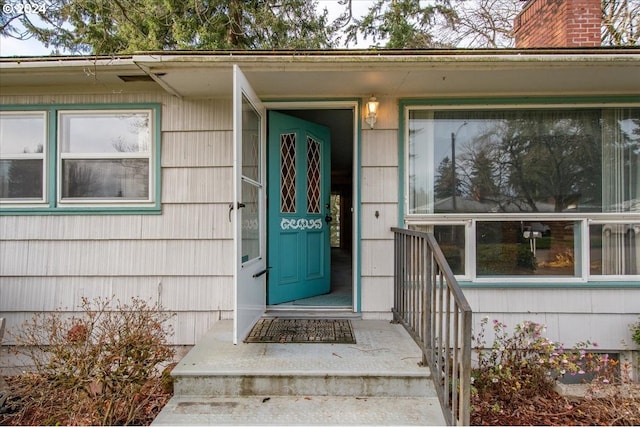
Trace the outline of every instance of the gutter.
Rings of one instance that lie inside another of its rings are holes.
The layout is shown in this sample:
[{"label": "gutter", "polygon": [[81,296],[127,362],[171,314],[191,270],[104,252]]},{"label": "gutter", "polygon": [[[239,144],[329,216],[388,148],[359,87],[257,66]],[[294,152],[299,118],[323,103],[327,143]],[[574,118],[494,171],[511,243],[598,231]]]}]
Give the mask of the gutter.
[{"label": "gutter", "polygon": [[109,66],[130,66],[133,62],[133,55],[128,56],[106,57],[70,56],[52,56],[30,57],[0,57],[0,68],[42,68],[46,65],[51,67],[66,66],[82,66],[86,67]]},{"label": "gutter", "polygon": [[525,61],[533,59],[542,59],[561,58],[565,60],[595,59],[607,60],[618,59],[640,60],[640,48],[634,46],[630,47],[520,49],[429,49],[409,50],[387,49],[370,49],[284,50],[226,50],[204,51],[183,50],[169,51],[143,51],[117,56],[60,56],[0,57],[0,64],[13,63],[25,66],[39,66],[43,63],[53,63],[81,65],[117,65],[121,60],[124,65],[134,62],[180,62],[187,61],[228,62],[230,58],[244,61],[251,59],[263,61],[284,60],[307,62],[324,62],[328,60],[339,62],[381,62],[395,60],[402,58],[407,62],[412,60],[417,62],[430,61],[456,61],[463,60],[494,61],[498,60],[513,61]]},{"label": "gutter", "polygon": [[141,53],[133,56],[135,64],[143,64],[156,71],[180,66],[227,67],[234,63],[241,65],[250,70],[279,71],[321,71],[327,68],[356,71],[371,67],[379,71],[406,70],[433,68],[454,69],[467,67],[491,69],[522,67],[556,67],[594,64],[605,67],[614,66],[640,67],[640,49],[618,49],[586,50],[573,49],[569,50],[508,50],[414,51],[257,51],[175,52]]}]

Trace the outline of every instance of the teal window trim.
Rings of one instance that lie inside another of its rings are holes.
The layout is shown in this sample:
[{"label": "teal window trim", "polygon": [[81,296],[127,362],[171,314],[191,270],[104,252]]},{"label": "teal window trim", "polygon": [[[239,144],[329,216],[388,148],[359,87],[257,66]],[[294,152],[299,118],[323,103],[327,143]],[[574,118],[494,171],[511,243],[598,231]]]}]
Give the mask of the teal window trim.
[{"label": "teal window trim", "polygon": [[399,205],[398,227],[404,227],[406,197],[405,178],[406,169],[405,158],[406,135],[405,130],[408,125],[406,111],[410,107],[457,107],[466,106],[480,109],[495,106],[522,105],[531,107],[549,105],[584,105],[596,107],[605,107],[612,104],[640,104],[640,95],[604,95],[600,96],[578,96],[538,97],[534,96],[524,97],[481,97],[459,98],[403,98],[399,100],[398,107],[399,124],[398,129],[398,165],[399,181],[398,185]]},{"label": "teal window trim", "polygon": [[493,281],[473,282],[475,281],[458,281],[459,285],[463,288],[482,289],[520,289],[524,288],[537,289],[627,289],[636,289],[640,288],[640,282],[629,280],[618,280],[602,281],[596,280],[585,282],[576,283],[566,282],[558,282],[551,280],[544,282],[509,282],[508,280],[503,282]]},{"label": "teal window trim", "polygon": [[[399,179],[398,190],[398,227],[406,227],[406,214],[405,209],[407,189],[405,179],[407,166],[405,162],[406,148],[406,131],[408,123],[407,111],[412,107],[454,108],[461,107],[484,109],[494,106],[503,106],[518,105],[524,108],[542,106],[564,106],[569,107],[573,105],[590,108],[605,108],[623,105],[640,106],[640,95],[603,95],[601,96],[555,96],[503,97],[438,98],[401,98],[398,103],[398,115],[399,119],[398,134],[398,174]],[[463,280],[459,282],[462,287],[475,288],[580,288],[588,289],[599,288],[611,289],[616,288],[640,288],[640,282],[622,277],[609,280],[591,279],[588,273],[585,280],[561,282],[548,281],[518,282],[510,282],[508,277],[498,278],[494,281],[488,281],[486,277],[479,280]],[[621,215],[621,219],[636,221],[636,215],[628,213]],[[433,214],[434,218],[441,215]]]},{"label": "teal window trim", "polygon": [[[161,208],[161,110],[161,103],[134,103],[118,104],[100,103],[98,104],[45,104],[5,105],[0,106],[0,111],[41,111],[46,113],[47,123],[47,156],[46,187],[45,202],[39,205],[13,207],[10,203],[0,205],[0,216],[19,215],[78,215],[82,214],[99,215],[124,214],[161,214]],[[95,204],[84,206],[79,203],[72,206],[57,206],[58,146],[58,111],[81,111],[91,110],[110,112],[124,110],[150,110],[152,117],[152,138],[153,144],[151,157],[152,179],[153,186],[152,201],[142,204],[131,202],[120,203],[116,201],[110,202],[110,206],[102,206]]]},{"label": "teal window trim", "polygon": [[480,108],[486,108],[498,105],[529,105],[533,106],[540,105],[554,105],[593,104],[594,107],[601,106],[606,106],[609,104],[625,104],[629,103],[633,104],[640,103],[640,95],[626,95],[608,96],[604,95],[602,96],[561,96],[555,97],[551,96],[541,97],[534,96],[524,97],[481,97],[459,98],[404,98],[399,101],[399,105],[401,112],[406,107],[414,106],[419,107],[427,106],[442,107],[448,106],[452,107],[463,106],[468,106]]}]

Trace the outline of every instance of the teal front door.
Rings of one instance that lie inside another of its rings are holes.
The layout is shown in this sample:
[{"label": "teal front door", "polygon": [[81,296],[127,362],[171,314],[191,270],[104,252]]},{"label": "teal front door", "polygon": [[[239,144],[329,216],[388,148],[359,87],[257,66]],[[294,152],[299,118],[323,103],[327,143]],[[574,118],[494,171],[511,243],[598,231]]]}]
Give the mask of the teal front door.
[{"label": "teal front door", "polygon": [[326,127],[277,112],[269,112],[268,148],[268,264],[270,268],[267,287],[267,303],[273,305],[323,294],[330,292],[330,132]]}]

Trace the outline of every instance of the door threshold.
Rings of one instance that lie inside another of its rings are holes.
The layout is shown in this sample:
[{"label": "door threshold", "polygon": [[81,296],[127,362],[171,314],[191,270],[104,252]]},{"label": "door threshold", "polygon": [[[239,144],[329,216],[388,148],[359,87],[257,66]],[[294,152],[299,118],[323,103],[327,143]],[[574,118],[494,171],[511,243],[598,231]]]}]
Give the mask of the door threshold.
[{"label": "door threshold", "polygon": [[282,318],[348,318],[357,319],[361,318],[361,313],[353,312],[353,307],[312,307],[308,306],[302,307],[293,307],[289,306],[285,307],[271,306],[267,306],[266,311],[262,317],[265,318],[273,318],[277,317]]},{"label": "door threshold", "polygon": [[267,305],[266,308],[267,311],[273,310],[274,311],[290,310],[293,311],[303,311],[307,310],[314,311],[320,310],[321,311],[348,311],[353,312],[353,306],[349,305],[340,306],[338,305],[300,305],[285,303],[286,304],[271,305]]}]

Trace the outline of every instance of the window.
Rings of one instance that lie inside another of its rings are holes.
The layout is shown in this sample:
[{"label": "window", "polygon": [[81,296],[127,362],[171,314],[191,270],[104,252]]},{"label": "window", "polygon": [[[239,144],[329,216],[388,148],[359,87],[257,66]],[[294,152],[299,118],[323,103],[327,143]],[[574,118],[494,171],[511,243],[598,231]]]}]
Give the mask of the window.
[{"label": "window", "polygon": [[59,197],[61,201],[90,201],[109,200],[130,201],[149,200],[150,192],[151,131],[150,127],[151,119],[150,112],[129,111],[107,112],[92,111],[88,112],[61,111],[58,118],[59,126],[59,142],[58,149],[60,161]]},{"label": "window", "polygon": [[405,185],[406,193],[405,220],[409,226],[428,226],[450,253],[447,257],[457,267],[466,256],[467,262],[453,270],[461,277],[471,279],[494,278],[530,280],[554,277],[563,280],[585,281],[591,278],[607,279],[640,275],[640,108],[633,106],[606,107],[594,106],[499,106],[494,107],[416,106],[407,104],[405,139]]},{"label": "window", "polygon": [[589,226],[590,236],[590,274],[593,276],[640,275],[640,223],[605,223],[595,224]]},{"label": "window", "polygon": [[466,234],[464,225],[458,225],[454,224],[446,225],[435,225],[431,226],[418,224],[408,226],[410,229],[433,233],[452,271],[456,275],[465,275],[465,238]]},{"label": "window", "polygon": [[261,257],[262,253],[261,247],[260,216],[261,193],[263,188],[262,181],[262,173],[260,163],[262,157],[261,148],[261,125],[262,117],[247,98],[243,94],[242,99],[242,159],[241,186],[242,202],[245,206],[241,211],[242,224],[241,231],[241,259],[243,264]]},{"label": "window", "polygon": [[159,210],[159,107],[146,105],[127,108],[84,108],[80,106],[47,106],[38,111],[36,106],[29,106],[29,112],[19,108],[1,112],[0,151],[0,196],[3,213],[16,213],[97,211],[101,212]]},{"label": "window", "polygon": [[46,114],[42,112],[4,112],[0,113],[0,199],[4,202],[44,202],[45,198]]},{"label": "window", "polygon": [[477,277],[531,276],[538,277],[579,277],[581,273],[580,263],[576,261],[577,243],[581,240],[575,235],[579,235],[580,224],[572,221],[505,221],[477,221],[476,226],[476,236],[475,265]]}]

